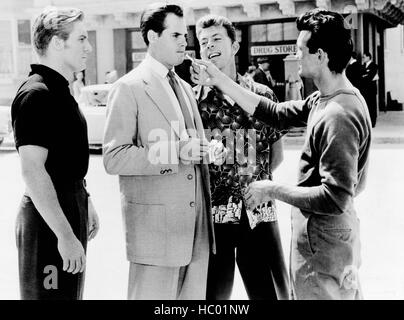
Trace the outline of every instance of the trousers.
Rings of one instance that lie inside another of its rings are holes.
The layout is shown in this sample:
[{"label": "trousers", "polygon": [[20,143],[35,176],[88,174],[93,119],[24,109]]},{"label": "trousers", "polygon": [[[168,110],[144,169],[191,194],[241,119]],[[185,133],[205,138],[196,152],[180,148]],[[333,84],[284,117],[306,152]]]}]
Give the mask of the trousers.
[{"label": "trousers", "polygon": [[289,281],[282,248],[279,229],[277,221],[269,222],[261,222],[252,231],[250,228],[244,206],[243,209],[240,224],[215,224],[216,250],[216,254],[211,254],[209,264],[207,291],[207,300],[229,300],[231,295],[234,281],[235,263],[237,263],[248,297],[252,300],[285,300],[289,299]]},{"label": "trousers", "polygon": [[359,221],[353,208],[348,209],[340,215],[321,215],[304,212],[292,206],[292,230],[290,272],[293,299],[302,300],[355,300],[362,299],[362,292],[359,279],[359,268],[361,264],[360,249]]},{"label": "trousers", "polygon": [[[82,299],[84,283],[84,273],[71,274],[63,270],[63,262],[57,247],[57,238],[38,211],[29,195],[25,194],[22,199],[19,208],[16,223],[16,241],[18,252],[20,294],[22,300],[77,300]],[[55,187],[58,199],[64,213],[76,236],[86,250],[88,234],[88,196],[82,180],[60,187]]]}]

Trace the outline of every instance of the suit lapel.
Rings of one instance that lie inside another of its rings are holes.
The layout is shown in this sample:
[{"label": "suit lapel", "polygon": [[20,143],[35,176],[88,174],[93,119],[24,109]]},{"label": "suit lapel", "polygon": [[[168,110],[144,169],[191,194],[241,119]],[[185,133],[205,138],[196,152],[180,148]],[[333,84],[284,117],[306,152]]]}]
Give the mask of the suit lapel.
[{"label": "suit lapel", "polygon": [[174,109],[170,102],[170,99],[160,81],[154,77],[148,68],[144,68],[142,73],[142,77],[145,84],[145,91],[149,96],[154,103],[156,105],[178,137],[180,137],[180,130],[179,125],[174,125],[174,123],[180,122]]}]

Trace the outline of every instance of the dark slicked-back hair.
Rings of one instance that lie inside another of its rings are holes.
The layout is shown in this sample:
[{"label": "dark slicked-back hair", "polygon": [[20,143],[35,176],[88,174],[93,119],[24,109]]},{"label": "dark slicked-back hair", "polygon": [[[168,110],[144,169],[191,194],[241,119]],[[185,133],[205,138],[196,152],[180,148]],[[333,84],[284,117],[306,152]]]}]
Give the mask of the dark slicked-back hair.
[{"label": "dark slicked-back hair", "polygon": [[297,27],[299,31],[307,30],[311,32],[311,37],[307,42],[307,46],[311,54],[315,53],[320,48],[328,54],[329,61],[328,66],[330,70],[340,74],[346,67],[350,59],[353,48],[353,44],[350,31],[345,25],[343,16],[338,13],[321,9],[315,9],[309,11],[302,15],[297,20]]},{"label": "dark slicked-back hair", "polygon": [[202,29],[208,28],[213,26],[217,27],[222,26],[226,29],[228,35],[231,40],[232,43],[236,41],[236,31],[234,26],[231,21],[227,18],[223,16],[215,15],[211,14],[213,15],[208,15],[204,16],[197,21],[196,26],[196,32],[198,39],[200,33]]},{"label": "dark slicked-back hair", "polygon": [[147,38],[147,34],[149,30],[153,30],[155,32],[159,35],[164,31],[166,27],[165,22],[166,16],[170,13],[172,13],[179,17],[183,17],[183,11],[181,7],[173,4],[169,5],[162,3],[154,3],[149,6],[142,12],[140,22],[140,26],[143,39],[147,46],[150,44]]},{"label": "dark slicked-back hair", "polygon": [[40,57],[45,55],[50,42],[53,36],[56,36],[66,41],[73,29],[73,24],[78,21],[83,21],[84,15],[82,11],[76,8],[68,8],[46,7],[40,15],[36,18],[32,27],[32,41],[35,50]]}]

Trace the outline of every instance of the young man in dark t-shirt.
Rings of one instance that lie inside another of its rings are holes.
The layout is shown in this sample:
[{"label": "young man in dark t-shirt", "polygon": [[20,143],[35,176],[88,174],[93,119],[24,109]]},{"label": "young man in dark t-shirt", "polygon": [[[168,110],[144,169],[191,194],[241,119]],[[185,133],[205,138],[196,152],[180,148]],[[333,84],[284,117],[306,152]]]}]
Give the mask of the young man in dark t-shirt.
[{"label": "young man in dark t-shirt", "polygon": [[[216,254],[210,255],[207,290],[207,299],[221,300],[230,298],[234,279],[236,261],[249,298],[254,300],[265,299],[272,300],[289,298],[288,282],[277,220],[275,202],[269,201],[261,207],[247,213],[243,196],[243,192],[250,182],[263,179],[272,179],[272,172],[282,162],[283,155],[281,133],[250,116],[220,90],[201,86],[195,88],[198,106],[207,136],[211,133],[213,138],[222,139],[230,153],[223,164],[218,163],[209,165],[213,217],[215,224]],[[197,35],[200,45],[202,58],[213,62],[217,67],[242,86],[260,95],[276,100],[272,90],[265,86],[244,78],[236,72],[235,55],[239,48],[234,27],[228,19],[222,16],[210,15],[201,18],[196,25]]]},{"label": "young man in dark t-shirt", "polygon": [[[294,299],[360,299],[362,296],[359,278],[359,268],[361,264],[360,249],[359,222],[354,205],[354,198],[363,190],[366,178],[371,140],[371,121],[364,98],[345,76],[344,70],[348,63],[353,47],[350,30],[345,28],[344,18],[338,13],[320,9],[308,11],[297,19],[297,27],[300,32],[297,41],[300,75],[312,79],[319,90],[303,100],[278,103],[243,89],[210,63],[198,60],[193,65],[192,80],[199,84],[215,86],[230,96],[248,113],[267,123],[280,129],[294,127],[307,127],[307,133],[299,163],[299,178],[297,186],[288,185],[268,180],[252,182],[247,189],[245,197],[248,208],[271,199],[277,199],[292,205],[292,224],[290,270],[292,294]],[[204,72],[198,64],[204,65]]]},{"label": "young man in dark t-shirt", "polygon": [[87,56],[91,49],[84,26],[82,10],[72,8],[59,9],[52,7],[44,10],[37,18],[33,26],[33,43],[40,63],[31,66],[32,70],[28,78],[20,87],[12,104],[11,113],[16,147],[19,153],[26,190],[20,206],[16,225],[21,298],[25,300],[74,300],[82,298],[86,257],[85,253],[87,241],[95,236],[98,230],[98,218],[85,187],[85,176],[88,170],[89,152],[86,121],[69,89],[69,84],[73,79],[73,73],[84,69]]}]

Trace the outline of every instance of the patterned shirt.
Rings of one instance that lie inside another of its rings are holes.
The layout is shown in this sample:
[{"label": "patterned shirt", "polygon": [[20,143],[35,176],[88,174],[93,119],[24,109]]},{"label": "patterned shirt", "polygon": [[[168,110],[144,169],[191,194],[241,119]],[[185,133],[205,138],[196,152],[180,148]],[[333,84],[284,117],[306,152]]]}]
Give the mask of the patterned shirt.
[{"label": "patterned shirt", "polygon": [[[271,145],[279,139],[285,131],[278,131],[258,120],[247,113],[233,101],[216,88],[196,86],[195,90],[199,109],[206,133],[207,138],[214,138],[222,142],[230,151],[224,164],[220,166],[209,164],[212,199],[212,212],[215,223],[239,223],[243,202],[243,194],[246,187],[253,181],[267,179],[272,179],[271,164]],[[278,101],[272,90],[265,86],[238,75],[237,83],[255,93],[269,98],[274,101]],[[269,202],[262,206],[255,208],[253,217],[249,215],[250,223],[252,218],[256,219],[255,224],[261,221],[272,221],[276,220],[275,206]]]}]

